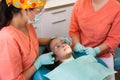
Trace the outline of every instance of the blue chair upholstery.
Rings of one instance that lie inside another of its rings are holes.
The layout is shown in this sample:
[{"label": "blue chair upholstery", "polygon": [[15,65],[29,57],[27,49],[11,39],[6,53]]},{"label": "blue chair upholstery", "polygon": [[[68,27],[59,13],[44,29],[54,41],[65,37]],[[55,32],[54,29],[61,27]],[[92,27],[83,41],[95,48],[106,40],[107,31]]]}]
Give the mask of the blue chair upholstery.
[{"label": "blue chair upholstery", "polygon": [[115,57],[114,64],[115,69],[116,68],[120,68],[120,47],[117,47],[115,51],[115,55],[114,59]]},{"label": "blue chair upholstery", "polygon": [[120,56],[119,58],[115,58],[115,66],[116,70],[118,68],[120,68]]},{"label": "blue chair upholstery", "polygon": [[34,75],[33,76],[33,80],[50,80],[47,78],[43,76],[50,71],[51,70],[49,70],[43,66],[37,71],[36,71]]}]

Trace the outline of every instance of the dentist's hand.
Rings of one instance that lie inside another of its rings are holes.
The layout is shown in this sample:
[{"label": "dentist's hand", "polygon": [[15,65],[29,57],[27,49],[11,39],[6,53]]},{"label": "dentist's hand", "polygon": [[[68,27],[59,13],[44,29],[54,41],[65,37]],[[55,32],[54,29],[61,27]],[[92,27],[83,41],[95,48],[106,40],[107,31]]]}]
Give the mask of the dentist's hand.
[{"label": "dentist's hand", "polygon": [[53,52],[51,52],[44,54],[40,55],[34,63],[34,65],[37,70],[43,65],[53,64],[55,59],[52,55],[53,55]]},{"label": "dentist's hand", "polygon": [[84,46],[79,43],[77,43],[74,48],[73,47],[74,52],[80,52],[81,53],[85,51],[86,49]]},{"label": "dentist's hand", "polygon": [[93,47],[88,47],[88,49],[87,47],[85,51],[86,53],[86,54],[95,56],[101,52],[101,51],[99,47],[91,48]]}]

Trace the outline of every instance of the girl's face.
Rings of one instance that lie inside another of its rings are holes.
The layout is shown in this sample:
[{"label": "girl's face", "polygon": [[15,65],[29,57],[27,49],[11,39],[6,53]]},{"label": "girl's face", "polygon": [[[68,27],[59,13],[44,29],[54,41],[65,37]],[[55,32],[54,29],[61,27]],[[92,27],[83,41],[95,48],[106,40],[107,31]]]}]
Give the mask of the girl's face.
[{"label": "girl's face", "polygon": [[53,40],[52,41],[50,45],[50,48],[54,53],[56,55],[56,59],[59,60],[65,59],[72,55],[72,50],[70,46],[64,41],[58,38],[57,38]]}]

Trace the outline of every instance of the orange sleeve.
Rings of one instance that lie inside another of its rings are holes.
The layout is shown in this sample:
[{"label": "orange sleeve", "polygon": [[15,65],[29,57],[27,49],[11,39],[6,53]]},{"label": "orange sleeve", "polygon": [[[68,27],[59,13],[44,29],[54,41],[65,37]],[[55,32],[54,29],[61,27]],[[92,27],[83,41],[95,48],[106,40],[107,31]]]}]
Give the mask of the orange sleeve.
[{"label": "orange sleeve", "polygon": [[119,11],[114,20],[110,30],[106,39],[104,43],[106,43],[113,51],[120,43],[120,11]]},{"label": "orange sleeve", "polygon": [[75,36],[80,36],[79,33],[80,33],[79,28],[77,16],[77,12],[79,11],[77,11],[80,4],[79,3],[80,0],[79,0],[75,3],[71,17],[70,25],[69,32],[70,37]]},{"label": "orange sleeve", "polygon": [[13,39],[12,35],[4,34],[5,33],[1,34],[0,32],[0,80],[25,80],[24,74],[23,76],[22,74],[22,70],[23,72],[22,65],[22,58],[19,50],[19,46],[18,46],[16,41]]}]

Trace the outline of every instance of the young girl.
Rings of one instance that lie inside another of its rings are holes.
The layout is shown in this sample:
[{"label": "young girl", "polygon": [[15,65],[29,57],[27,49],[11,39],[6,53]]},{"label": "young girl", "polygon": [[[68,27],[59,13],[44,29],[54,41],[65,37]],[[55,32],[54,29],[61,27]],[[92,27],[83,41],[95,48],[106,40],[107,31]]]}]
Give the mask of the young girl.
[{"label": "young girl", "polygon": [[[73,52],[71,48],[67,43],[66,41],[59,39],[61,38],[56,38],[51,40],[49,46],[48,44],[48,48],[44,51],[49,50],[47,51],[52,51],[54,52],[55,60],[55,64],[50,66],[51,65],[45,66],[49,69],[54,69],[47,74],[45,75],[51,80],[57,80],[55,79],[60,80],[60,79],[62,80],[66,80],[66,78],[70,80],[102,80],[107,76],[114,73],[115,72],[107,68],[100,64],[101,63],[99,59],[92,55],[94,54],[89,54],[87,55],[84,53],[83,52],[81,53],[78,52],[78,53]],[[76,54],[80,54],[76,59],[75,57],[76,57]],[[75,56],[74,58],[74,54]],[[85,72],[82,72],[83,71]]]}]

